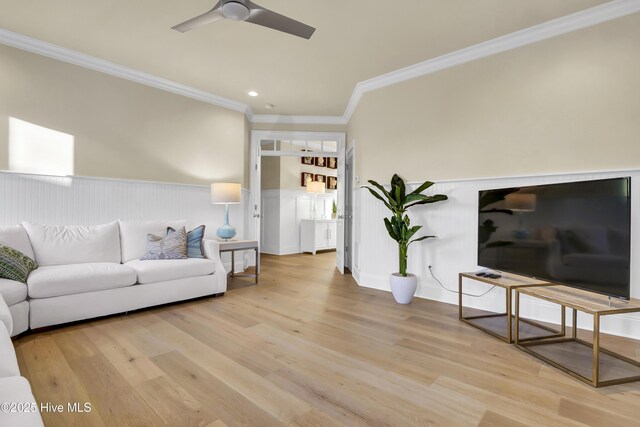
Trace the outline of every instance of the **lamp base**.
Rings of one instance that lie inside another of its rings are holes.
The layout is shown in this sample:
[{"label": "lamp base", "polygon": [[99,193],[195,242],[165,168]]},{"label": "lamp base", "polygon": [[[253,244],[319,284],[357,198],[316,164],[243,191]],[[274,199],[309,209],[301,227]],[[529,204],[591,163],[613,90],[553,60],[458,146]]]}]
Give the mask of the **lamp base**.
[{"label": "lamp base", "polygon": [[226,224],[224,225],[223,225],[217,229],[217,236],[221,238],[221,239],[228,240],[232,238],[236,235],[236,231],[235,227]]}]

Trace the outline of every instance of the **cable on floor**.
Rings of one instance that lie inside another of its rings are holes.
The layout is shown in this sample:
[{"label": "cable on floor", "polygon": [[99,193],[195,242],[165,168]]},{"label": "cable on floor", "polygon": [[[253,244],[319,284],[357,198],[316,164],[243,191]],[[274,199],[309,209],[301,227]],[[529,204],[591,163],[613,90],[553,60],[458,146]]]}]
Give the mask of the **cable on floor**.
[{"label": "cable on floor", "polygon": [[[445,290],[449,292],[458,294],[459,292],[457,290],[453,290],[446,287],[443,284],[435,275],[433,272],[431,264],[427,267],[429,271],[434,280]],[[464,292],[462,292],[463,295],[476,298],[482,297],[492,291],[492,290],[497,287],[494,284],[493,286],[483,293],[481,294],[471,294]]]}]

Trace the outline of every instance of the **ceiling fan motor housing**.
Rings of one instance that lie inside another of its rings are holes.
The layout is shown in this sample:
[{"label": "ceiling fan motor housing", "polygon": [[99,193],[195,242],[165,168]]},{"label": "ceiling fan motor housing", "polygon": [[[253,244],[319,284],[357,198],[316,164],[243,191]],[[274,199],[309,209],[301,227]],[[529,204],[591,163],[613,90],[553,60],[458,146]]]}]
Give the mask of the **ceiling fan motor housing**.
[{"label": "ceiling fan motor housing", "polygon": [[242,3],[235,1],[229,1],[222,5],[221,10],[224,17],[233,20],[240,21],[244,21],[249,18],[250,14],[249,8]]}]

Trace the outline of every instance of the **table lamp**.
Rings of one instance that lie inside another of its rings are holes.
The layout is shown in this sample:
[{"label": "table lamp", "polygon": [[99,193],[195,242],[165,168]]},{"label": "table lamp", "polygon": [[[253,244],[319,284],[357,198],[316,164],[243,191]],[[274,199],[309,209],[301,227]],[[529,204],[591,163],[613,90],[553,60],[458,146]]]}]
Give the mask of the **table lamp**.
[{"label": "table lamp", "polygon": [[236,230],[234,226],[229,225],[229,204],[239,204],[241,201],[241,185],[238,183],[211,183],[211,204],[225,204],[225,224],[217,229],[217,236],[224,240],[228,240],[232,238],[236,235]]},{"label": "table lamp", "polygon": [[313,193],[313,219],[317,219],[316,204],[316,195],[325,193],[325,183],[318,181],[309,181],[307,184],[307,192]]}]

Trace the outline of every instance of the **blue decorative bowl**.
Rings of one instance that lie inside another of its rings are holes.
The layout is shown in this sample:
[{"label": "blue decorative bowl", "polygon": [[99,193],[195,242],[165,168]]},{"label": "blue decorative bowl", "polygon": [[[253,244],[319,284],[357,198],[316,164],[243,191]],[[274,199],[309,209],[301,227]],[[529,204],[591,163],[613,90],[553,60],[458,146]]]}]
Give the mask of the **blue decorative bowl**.
[{"label": "blue decorative bowl", "polygon": [[235,227],[226,224],[224,225],[223,225],[217,229],[217,236],[221,238],[222,239],[227,240],[231,239],[236,235],[236,231]]}]

